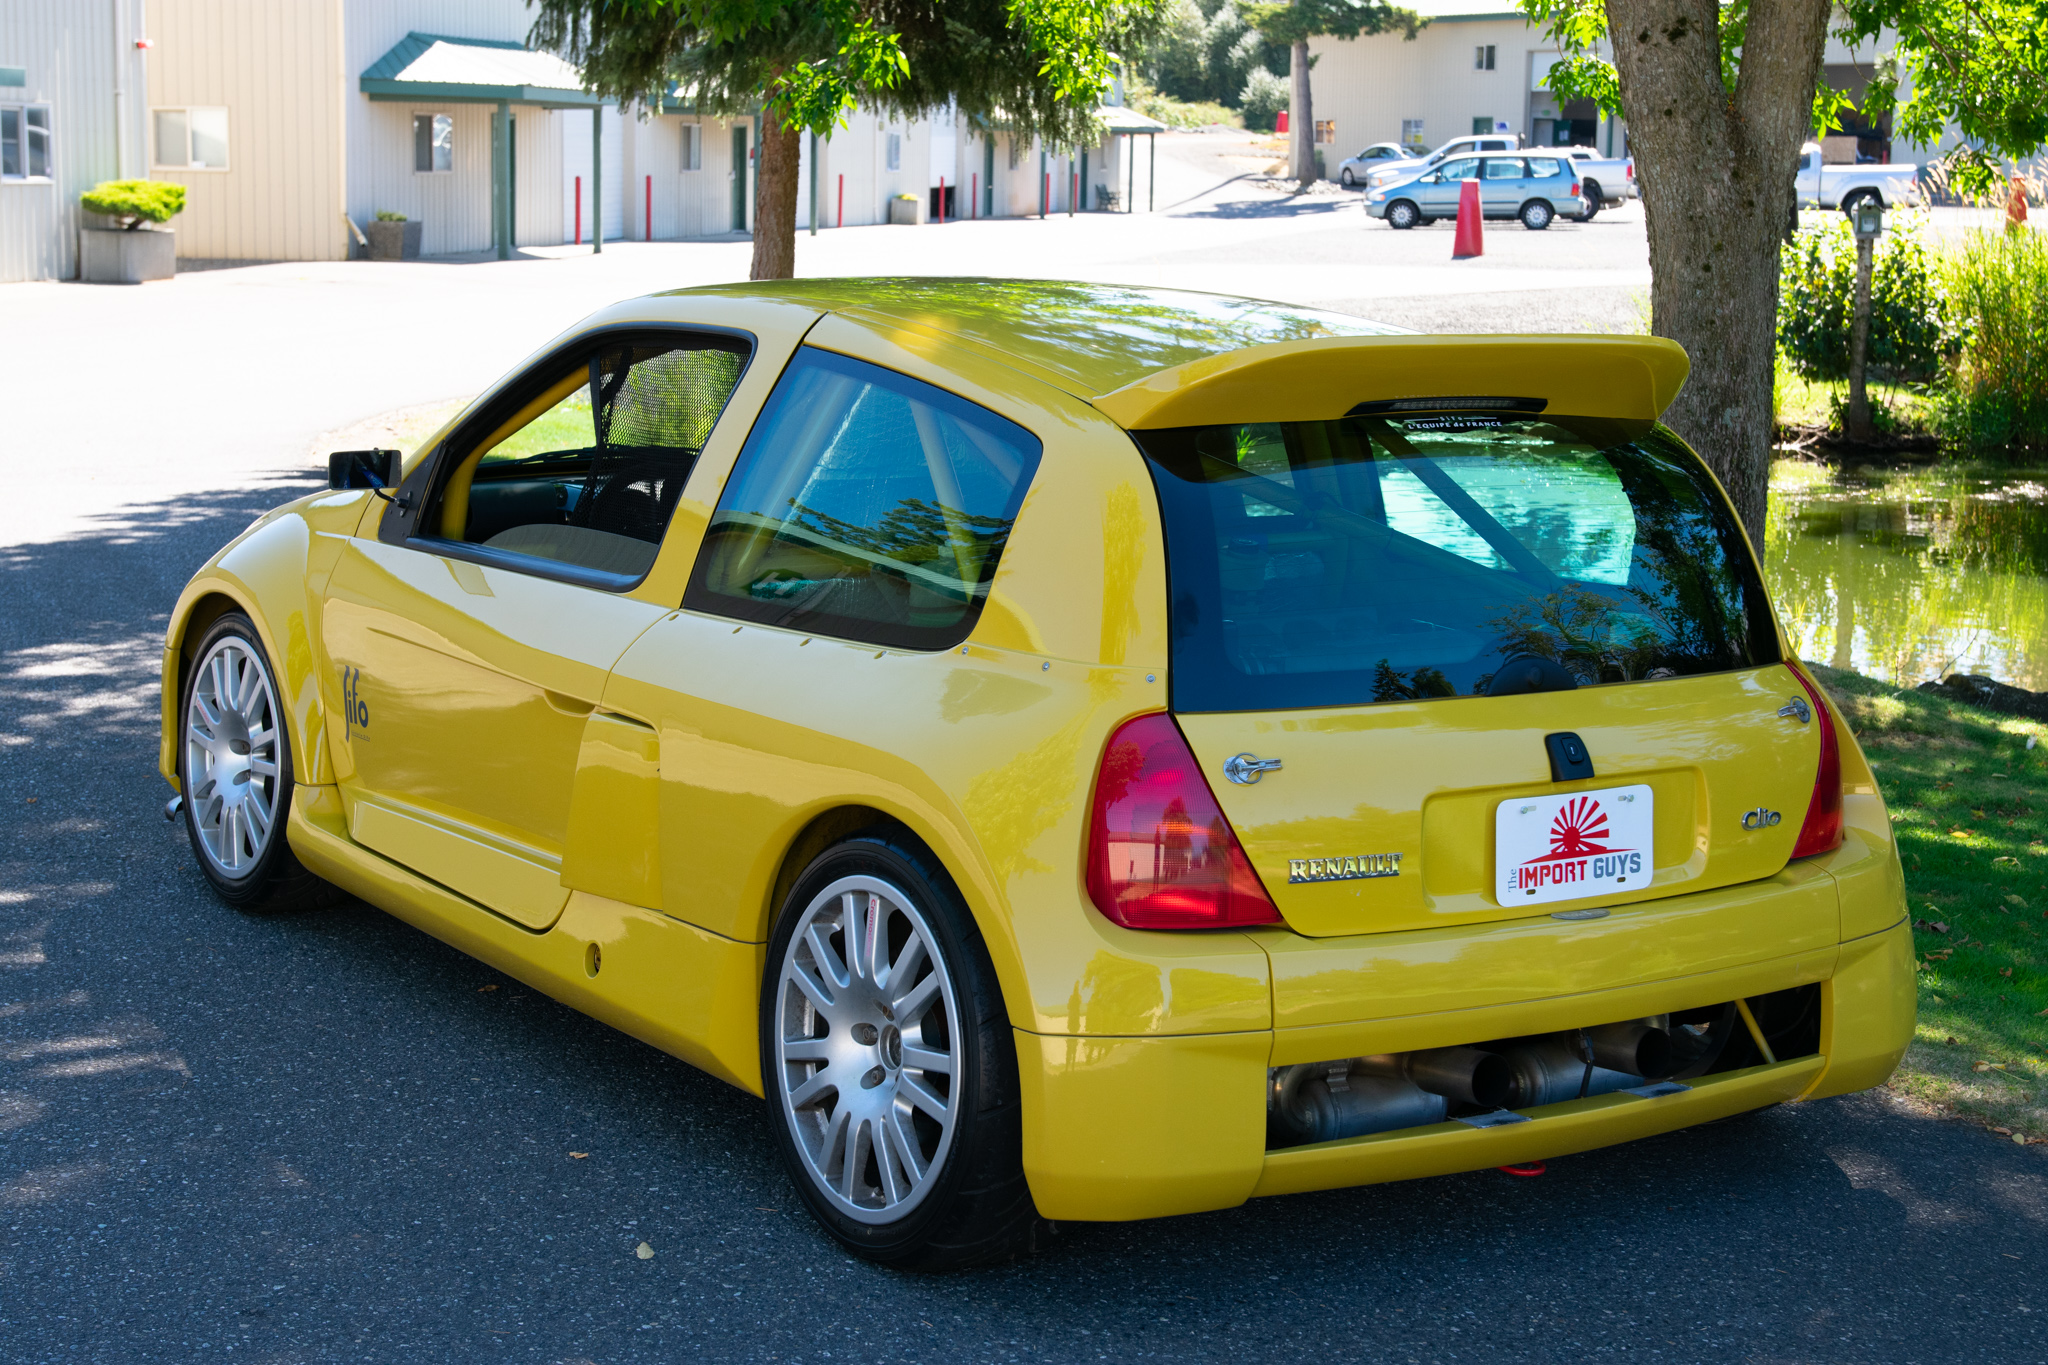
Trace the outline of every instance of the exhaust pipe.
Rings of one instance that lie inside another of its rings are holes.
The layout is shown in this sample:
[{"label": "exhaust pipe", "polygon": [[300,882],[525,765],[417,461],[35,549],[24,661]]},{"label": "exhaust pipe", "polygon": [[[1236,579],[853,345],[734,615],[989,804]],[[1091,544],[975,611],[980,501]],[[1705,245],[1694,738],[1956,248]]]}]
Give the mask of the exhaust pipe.
[{"label": "exhaust pipe", "polygon": [[1671,1037],[1665,1030],[1637,1021],[1626,1021],[1584,1030],[1596,1064],[1616,1071],[1638,1075],[1653,1080],[1668,1078],[1677,1070],[1675,1050]]},{"label": "exhaust pipe", "polygon": [[1517,1110],[1576,1099],[1604,1094],[1645,1083],[1644,1075],[1601,1066],[1597,1052],[1589,1074],[1576,1033],[1548,1035],[1518,1042],[1503,1053],[1514,1075],[1511,1100],[1504,1107]]},{"label": "exhaust pipe", "polygon": [[1299,1064],[1274,1071],[1268,1110],[1284,1146],[1314,1143],[1442,1122],[1447,1117],[1448,1101],[1405,1079],[1363,1073],[1347,1062]]},{"label": "exhaust pipe", "polygon": [[1511,1093],[1515,1078],[1511,1066],[1498,1054],[1468,1047],[1453,1047],[1398,1054],[1389,1054],[1360,1058],[1353,1066],[1366,1074],[1410,1080],[1422,1090],[1464,1104],[1473,1104],[1489,1109],[1502,1108]]}]

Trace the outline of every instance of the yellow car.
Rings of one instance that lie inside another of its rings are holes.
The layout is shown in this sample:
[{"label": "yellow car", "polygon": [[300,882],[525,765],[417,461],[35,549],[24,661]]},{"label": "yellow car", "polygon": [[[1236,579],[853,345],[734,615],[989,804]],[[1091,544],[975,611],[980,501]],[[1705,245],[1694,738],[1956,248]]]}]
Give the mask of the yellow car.
[{"label": "yellow car", "polygon": [[1688,373],[1681,350],[1655,338],[1413,336],[1334,314],[1220,296],[1050,282],[792,281],[658,294],[610,307],[553,341],[401,462],[395,451],[337,453],[329,488],[264,515],[191,579],[164,648],[162,768],[202,869],[230,905],[266,910],[343,888],[512,976],[765,1099],[795,1186],[833,1237],[867,1258],[914,1268],[970,1263],[1027,1245],[1041,1219],[1132,1220],[1235,1206],[1248,1199],[1533,1161],[1883,1081],[1906,1046],[1915,1010],[1901,868],[1880,797],[1854,738],[1788,648],[1740,526],[1712,475],[1657,419]]}]

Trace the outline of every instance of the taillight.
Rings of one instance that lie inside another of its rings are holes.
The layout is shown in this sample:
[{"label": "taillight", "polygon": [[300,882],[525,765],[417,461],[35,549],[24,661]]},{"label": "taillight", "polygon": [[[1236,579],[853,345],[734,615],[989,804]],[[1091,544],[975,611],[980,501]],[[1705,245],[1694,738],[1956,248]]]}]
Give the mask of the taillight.
[{"label": "taillight", "polygon": [[1844,839],[1840,750],[1831,713],[1817,688],[1797,668],[1792,670],[1814,707],[1814,722],[1819,727],[1820,753],[1816,778],[1810,802],[1791,857],[1797,859],[1828,852],[1841,845]]},{"label": "taillight", "polygon": [[1579,197],[1581,194],[1581,182],[1575,181],[1571,185],[1569,197]]},{"label": "taillight", "polygon": [[1094,788],[1087,859],[1087,887],[1094,905],[1114,923],[1137,929],[1187,929],[1279,923],[1281,918],[1253,870],[1173,719],[1164,713],[1138,717],[1118,728],[1105,747]]}]

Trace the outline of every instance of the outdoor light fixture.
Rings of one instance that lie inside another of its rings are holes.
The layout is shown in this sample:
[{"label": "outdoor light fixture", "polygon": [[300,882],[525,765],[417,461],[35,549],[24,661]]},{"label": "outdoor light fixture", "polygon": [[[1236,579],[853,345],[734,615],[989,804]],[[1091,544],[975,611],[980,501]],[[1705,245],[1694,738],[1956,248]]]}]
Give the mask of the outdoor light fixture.
[{"label": "outdoor light fixture", "polygon": [[1853,217],[1854,231],[1857,239],[1874,241],[1881,233],[1883,228],[1884,207],[1882,201],[1867,196],[1857,204]]}]

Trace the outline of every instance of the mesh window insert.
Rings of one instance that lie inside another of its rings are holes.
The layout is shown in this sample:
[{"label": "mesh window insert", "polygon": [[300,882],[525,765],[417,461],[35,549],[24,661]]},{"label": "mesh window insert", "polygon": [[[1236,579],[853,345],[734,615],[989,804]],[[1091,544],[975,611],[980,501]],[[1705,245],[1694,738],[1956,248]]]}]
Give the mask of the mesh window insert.
[{"label": "mesh window insert", "polygon": [[[735,338],[692,337],[613,344],[579,358],[527,398],[526,405],[487,436],[481,454],[460,466],[444,494],[443,535],[498,550],[635,580],[650,568],[682,490],[746,363],[748,348]],[[465,487],[462,469],[472,470]]]},{"label": "mesh window insert", "polygon": [[1567,686],[1650,681],[1775,661],[1775,636],[1754,565],[1723,497],[1693,454],[1652,424],[1565,417],[1514,419],[1475,416],[1390,418],[1189,428],[1135,433],[1153,471],[1167,533],[1175,709],[1213,711],[1343,705],[1501,692],[1527,671],[1504,666],[1518,660],[1545,660]]},{"label": "mesh window insert", "polygon": [[1009,420],[929,385],[869,364],[807,347],[792,361],[758,420],[715,512],[684,602],[693,609],[821,634],[909,648],[942,649],[963,639],[976,621],[1040,454],[1039,440]]}]

